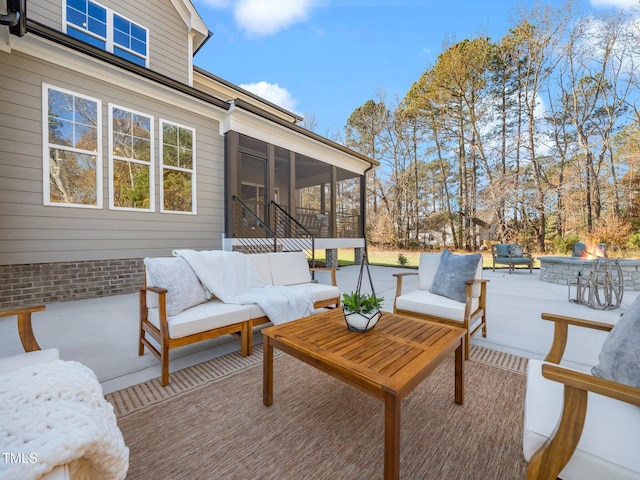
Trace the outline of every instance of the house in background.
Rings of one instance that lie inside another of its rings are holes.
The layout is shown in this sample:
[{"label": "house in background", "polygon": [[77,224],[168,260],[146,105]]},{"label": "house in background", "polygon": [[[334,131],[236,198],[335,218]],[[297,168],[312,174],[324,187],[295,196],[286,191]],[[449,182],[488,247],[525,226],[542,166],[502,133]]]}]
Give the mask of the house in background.
[{"label": "house in background", "polygon": [[[364,246],[364,175],[376,162],[297,125],[302,118],[193,65],[193,57],[211,35],[189,0],[151,0],[132,2],[124,0],[28,0],[25,35],[17,27],[0,26],[0,278],[0,307],[14,306],[132,292],[143,280],[142,259],[147,256],[168,256],[176,248],[205,249],[326,249],[329,263],[337,262],[337,248],[355,248],[357,255]],[[0,0],[0,15],[20,2]]]}]

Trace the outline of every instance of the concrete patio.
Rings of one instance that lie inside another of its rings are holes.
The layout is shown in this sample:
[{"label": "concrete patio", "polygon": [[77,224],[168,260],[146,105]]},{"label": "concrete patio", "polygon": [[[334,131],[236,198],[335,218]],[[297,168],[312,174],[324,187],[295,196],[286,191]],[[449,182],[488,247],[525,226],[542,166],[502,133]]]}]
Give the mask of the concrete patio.
[{"label": "concrete patio", "polygon": [[[138,320],[138,294],[131,294],[49,304],[44,312],[34,314],[33,323],[35,334],[42,348],[58,347],[62,359],[79,361],[94,370],[107,393],[160,376],[160,366],[156,358],[147,352],[142,356],[137,356]],[[482,338],[479,334],[471,340],[474,344],[530,358],[543,358],[550,345],[553,332],[552,323],[540,319],[541,313],[548,312],[614,323],[640,293],[636,291],[625,291],[621,308],[611,311],[600,311],[568,302],[567,286],[540,281],[539,271],[517,270],[510,275],[507,269],[484,270],[484,278],[490,280],[487,289],[487,338]],[[172,351],[170,367],[174,371],[239,349],[239,340],[228,335]],[[607,334],[600,332],[579,331],[570,327],[569,342],[565,356],[567,364],[582,368],[596,364],[601,342]],[[392,274],[407,269],[371,266],[371,272],[376,293],[385,299],[383,310],[392,311],[396,285],[396,281]],[[2,356],[20,353],[21,349],[14,320],[8,319],[0,323],[0,351]],[[338,285],[343,293],[355,290],[359,271],[358,265],[340,268],[338,275]],[[416,288],[417,276],[406,277],[404,284],[405,292]],[[329,275],[321,271],[316,278],[322,283],[329,283]],[[254,336],[254,343],[262,342],[261,335],[257,330]]]}]

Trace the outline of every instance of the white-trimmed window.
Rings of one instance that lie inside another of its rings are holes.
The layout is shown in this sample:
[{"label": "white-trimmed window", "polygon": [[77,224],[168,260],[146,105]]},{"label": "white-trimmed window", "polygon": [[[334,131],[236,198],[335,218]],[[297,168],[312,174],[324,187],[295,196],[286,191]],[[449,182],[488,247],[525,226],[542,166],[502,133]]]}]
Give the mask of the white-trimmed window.
[{"label": "white-trimmed window", "polygon": [[93,0],[63,0],[65,4],[63,10],[65,17],[63,24],[68,35],[100,48],[145,67],[149,67],[148,29],[134,22]]},{"label": "white-trimmed window", "polygon": [[43,144],[44,148],[43,179],[44,205],[50,205],[93,208],[102,208],[102,164],[101,101],[87,96],[49,85],[43,83]]},{"label": "white-trimmed window", "polygon": [[153,117],[146,114],[115,105],[109,103],[109,134],[110,208],[143,211],[155,211],[154,204],[153,125]]},{"label": "white-trimmed window", "polygon": [[195,174],[196,164],[195,147],[195,129],[160,119],[160,155],[161,159],[160,208],[161,212],[196,214],[196,181]]}]

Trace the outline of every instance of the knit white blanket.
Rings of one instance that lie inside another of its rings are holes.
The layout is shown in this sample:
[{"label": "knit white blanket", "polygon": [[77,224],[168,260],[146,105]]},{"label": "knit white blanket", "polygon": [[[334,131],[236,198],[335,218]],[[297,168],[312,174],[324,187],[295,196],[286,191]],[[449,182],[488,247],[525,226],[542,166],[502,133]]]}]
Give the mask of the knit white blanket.
[{"label": "knit white blanket", "polygon": [[100,479],[111,480],[124,479],[128,468],[129,451],[118,427],[112,405],[104,399],[102,389],[93,371],[78,362],[57,360],[52,362],[23,367],[15,371],[0,375],[0,479],[7,480],[19,479],[23,480],[36,479],[59,465],[69,464],[71,477],[75,479]]},{"label": "knit white blanket", "polygon": [[258,304],[273,324],[278,324],[310,315],[313,311],[314,298],[310,291],[303,286],[277,286],[265,285],[260,274],[250,258],[239,252],[217,251],[174,250],[172,255],[183,257],[188,262],[198,278],[207,290],[225,303],[234,304]]}]

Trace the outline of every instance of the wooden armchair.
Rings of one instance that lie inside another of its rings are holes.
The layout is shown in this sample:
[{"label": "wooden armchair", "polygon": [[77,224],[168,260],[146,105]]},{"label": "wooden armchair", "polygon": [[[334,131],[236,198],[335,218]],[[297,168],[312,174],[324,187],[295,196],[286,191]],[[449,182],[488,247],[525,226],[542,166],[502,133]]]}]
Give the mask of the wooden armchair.
[{"label": "wooden armchair", "polygon": [[0,317],[17,316],[17,326],[19,335],[23,348],[27,352],[36,351],[41,349],[34,335],[31,320],[32,313],[42,311],[46,308],[43,304],[38,306],[24,307],[17,308],[0,311]]},{"label": "wooden armchair", "polygon": [[[111,406],[102,396],[102,390],[94,373],[76,362],[60,362],[58,348],[41,349],[35,338],[31,321],[32,313],[46,310],[44,305],[0,310],[0,317],[17,317],[18,334],[25,353],[0,358],[0,374],[8,401],[0,409],[0,417],[3,421],[3,433],[0,437],[0,451],[17,456],[37,454],[37,462],[8,462],[0,468],[0,478],[37,478],[41,480],[70,480],[72,471],[78,474],[73,478],[103,478],[124,479],[128,468],[128,452]],[[101,441],[105,442],[111,449],[101,450]],[[56,410],[57,402],[62,402],[62,410]],[[75,393],[73,389],[78,386],[83,387]]]},{"label": "wooden armchair", "polygon": [[533,259],[530,253],[524,252],[524,247],[513,243],[500,243],[491,245],[492,261],[492,266],[494,273],[496,264],[503,264],[509,266],[509,273],[512,273],[517,265],[526,265],[532,274],[532,267]]},{"label": "wooden armchair", "polygon": [[529,462],[527,480],[603,478],[640,478],[640,456],[637,451],[640,440],[640,398],[640,389],[567,368],[558,365],[564,354],[570,325],[604,331],[610,331],[613,325],[576,318],[544,313],[542,319],[555,322],[553,343],[545,361],[529,360],[523,442],[524,455]]},{"label": "wooden armchair", "polygon": [[[460,327],[466,329],[465,354],[465,359],[469,359],[470,345],[471,336],[480,330],[483,337],[486,337],[486,285],[488,281],[482,279],[482,261],[480,260],[475,274],[475,278],[466,282],[465,295],[465,301],[461,302],[444,296],[433,293],[430,290],[440,263],[441,254],[421,253],[419,263],[419,268],[417,272],[405,272],[393,274],[397,280],[394,307],[394,313],[411,317]],[[412,275],[418,275],[418,289],[407,293],[403,293],[403,278]]]}]

